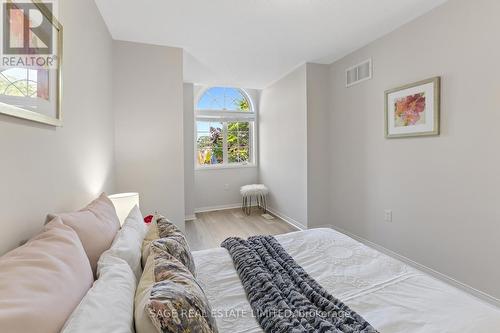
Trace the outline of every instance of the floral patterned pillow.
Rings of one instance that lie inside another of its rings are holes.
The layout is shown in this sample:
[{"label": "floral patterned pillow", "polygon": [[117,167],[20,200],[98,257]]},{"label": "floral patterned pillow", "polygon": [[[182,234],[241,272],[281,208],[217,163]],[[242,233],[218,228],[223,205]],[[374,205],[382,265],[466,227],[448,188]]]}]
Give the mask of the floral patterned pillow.
[{"label": "floral patterned pillow", "polygon": [[154,256],[154,279],[155,283],[152,287],[146,309],[153,324],[160,332],[167,333],[187,332],[208,333],[216,333],[218,332],[215,320],[212,315],[212,312],[206,296],[202,289],[194,277],[184,265],[171,255],[156,247],[151,247],[151,255]]},{"label": "floral patterned pillow", "polygon": [[157,221],[158,232],[160,239],[155,241],[150,245],[167,252],[173,256],[186,266],[193,275],[196,276],[196,270],[194,262],[189,246],[185,237],[179,229],[172,223],[162,216]]},{"label": "floral patterned pillow", "polygon": [[195,267],[194,260],[187,244],[182,236],[175,235],[165,238],[161,238],[153,242],[151,246],[163,251],[165,251],[174,257],[187,267],[194,277],[196,275],[196,271]]},{"label": "floral patterned pillow", "polygon": [[170,236],[180,234],[178,235],[183,235],[183,234],[177,226],[165,217],[160,215],[156,216],[155,215],[156,225],[157,223],[158,233],[160,238],[168,237]]}]

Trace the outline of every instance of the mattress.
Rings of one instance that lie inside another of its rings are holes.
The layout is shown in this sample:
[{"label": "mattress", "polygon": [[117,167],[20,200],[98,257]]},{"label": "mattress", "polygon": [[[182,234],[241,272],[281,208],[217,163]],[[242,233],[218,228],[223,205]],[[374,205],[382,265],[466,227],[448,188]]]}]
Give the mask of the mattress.
[{"label": "mattress", "polygon": [[[427,333],[466,332],[483,333],[500,332],[500,309],[478,299],[464,292],[360,243],[345,235],[330,229],[314,229],[276,236],[276,238],[294,259],[315,279],[333,295],[341,300],[363,317],[381,333]],[[193,252],[198,278],[207,295],[217,322],[220,333],[259,333],[263,332],[253,314],[229,253],[221,247],[207,250]]]}]

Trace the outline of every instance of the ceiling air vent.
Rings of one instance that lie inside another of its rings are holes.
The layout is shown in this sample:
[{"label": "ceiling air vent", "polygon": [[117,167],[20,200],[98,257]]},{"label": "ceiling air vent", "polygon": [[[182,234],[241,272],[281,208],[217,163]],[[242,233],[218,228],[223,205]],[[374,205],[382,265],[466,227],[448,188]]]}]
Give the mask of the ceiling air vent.
[{"label": "ceiling air vent", "polygon": [[346,70],[346,87],[350,87],[357,84],[372,78],[372,61],[373,60],[369,59],[355,66],[351,67]]}]

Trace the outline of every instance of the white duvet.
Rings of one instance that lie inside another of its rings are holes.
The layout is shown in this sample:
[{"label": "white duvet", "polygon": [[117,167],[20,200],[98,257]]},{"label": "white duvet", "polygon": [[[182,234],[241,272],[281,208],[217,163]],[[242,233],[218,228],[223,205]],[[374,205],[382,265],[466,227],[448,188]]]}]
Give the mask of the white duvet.
[{"label": "white duvet", "polygon": [[[489,333],[500,332],[500,310],[461,291],[331,229],[315,229],[275,236],[293,258],[315,279],[333,295],[341,300],[363,317],[381,333],[452,333]],[[215,314],[220,333],[259,333],[263,332],[253,315],[243,288],[228,252],[222,248],[193,252],[199,280],[206,293]]]}]

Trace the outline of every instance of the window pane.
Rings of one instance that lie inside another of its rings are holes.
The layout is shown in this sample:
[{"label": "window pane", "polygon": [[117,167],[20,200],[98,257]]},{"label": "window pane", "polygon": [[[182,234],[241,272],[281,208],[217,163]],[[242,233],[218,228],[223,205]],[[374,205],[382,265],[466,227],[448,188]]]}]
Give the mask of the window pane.
[{"label": "window pane", "polygon": [[232,111],[236,111],[245,112],[250,111],[250,105],[248,101],[244,95],[239,89],[235,88],[214,87],[207,90],[202,96],[199,101],[197,105],[197,110],[209,110]]},{"label": "window pane", "polygon": [[48,85],[48,70],[43,69],[39,70],[35,70],[20,68],[9,68],[11,69],[0,70],[0,95],[12,96],[30,98],[42,98],[46,100],[49,100]]},{"label": "window pane", "polygon": [[199,165],[214,165],[223,163],[223,124],[219,122],[211,122],[197,121],[197,159]]},{"label": "window pane", "polygon": [[229,163],[249,163],[249,148],[244,146],[238,146],[236,147],[232,147],[229,151]]},{"label": "window pane", "polygon": [[229,122],[227,126],[228,130],[228,163],[246,163],[250,162],[250,151],[249,147],[250,143],[250,122]]}]

